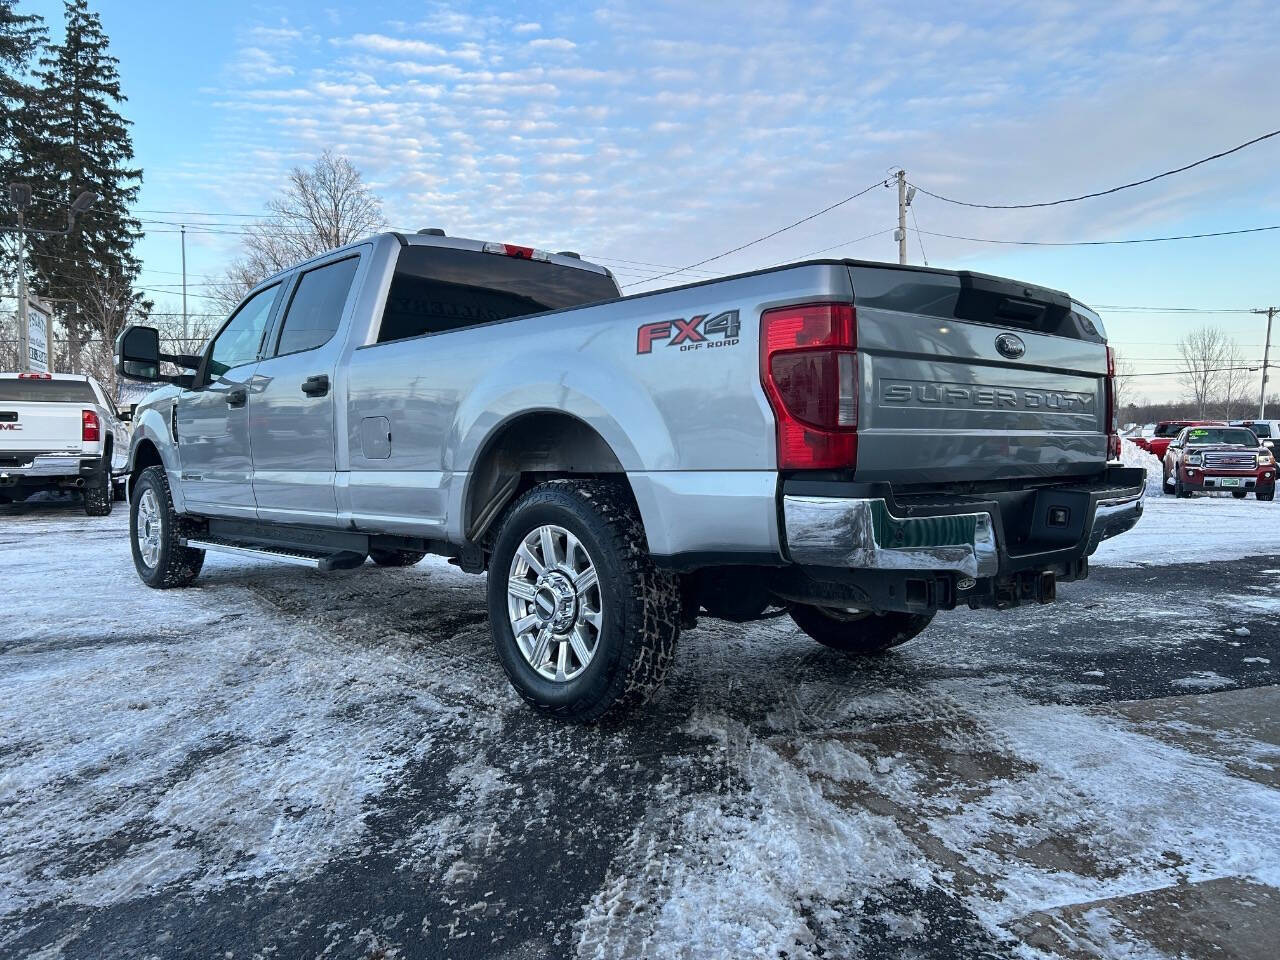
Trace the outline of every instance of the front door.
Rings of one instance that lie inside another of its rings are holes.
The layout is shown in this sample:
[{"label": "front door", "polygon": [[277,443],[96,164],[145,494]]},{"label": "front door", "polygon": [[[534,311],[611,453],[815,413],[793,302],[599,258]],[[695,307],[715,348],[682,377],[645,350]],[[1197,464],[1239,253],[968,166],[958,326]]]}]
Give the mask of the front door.
[{"label": "front door", "polygon": [[253,488],[259,518],[279,522],[328,526],[337,525],[335,423],[335,394],[338,360],[346,339],[338,333],[351,297],[360,257],[350,254],[301,273],[274,329],[252,379],[249,418],[253,460]]},{"label": "front door", "polygon": [[191,512],[214,515],[254,517],[256,508],[251,483],[251,456],[249,418],[251,379],[257,367],[262,341],[280,291],[279,284],[260,291],[245,301],[212,341],[197,385],[181,393],[177,405],[176,428],[183,494]]}]

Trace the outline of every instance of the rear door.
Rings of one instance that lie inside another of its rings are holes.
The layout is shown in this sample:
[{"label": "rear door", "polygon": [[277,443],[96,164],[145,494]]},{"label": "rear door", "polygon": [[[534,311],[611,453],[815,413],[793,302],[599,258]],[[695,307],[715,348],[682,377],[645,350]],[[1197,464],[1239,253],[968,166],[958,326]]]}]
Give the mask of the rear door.
[{"label": "rear door", "polygon": [[193,512],[221,516],[256,517],[256,507],[252,489],[249,421],[250,380],[257,367],[263,340],[279,299],[281,284],[275,284],[254,294],[240,306],[207,348],[199,386],[182,392],[177,402],[177,437],[183,495]]},{"label": "rear door", "polygon": [[270,335],[264,355],[253,376],[249,423],[253,460],[253,490],[260,519],[318,525],[337,525],[335,422],[335,395],[338,361],[346,339],[339,331],[354,299],[355,282],[361,262],[360,254],[347,253],[301,272]]},{"label": "rear door", "polygon": [[983,275],[927,270],[853,266],[851,271],[858,321],[860,388],[857,477],[861,480],[929,483],[1095,475],[1107,460],[1106,393],[1107,355],[1100,318],[1059,292]]},{"label": "rear door", "polygon": [[82,411],[97,407],[97,400],[88,381],[55,379],[38,376],[0,378],[0,457],[14,458],[21,454],[57,452],[79,453],[82,448]]}]

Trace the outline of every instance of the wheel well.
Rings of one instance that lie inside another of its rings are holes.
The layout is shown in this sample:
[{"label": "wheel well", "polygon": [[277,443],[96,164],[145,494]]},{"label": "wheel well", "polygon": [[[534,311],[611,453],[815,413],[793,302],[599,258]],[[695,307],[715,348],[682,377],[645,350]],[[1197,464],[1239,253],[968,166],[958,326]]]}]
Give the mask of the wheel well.
[{"label": "wheel well", "polygon": [[521,493],[540,482],[558,477],[581,475],[624,475],[623,467],[605,440],[588,424],[572,415],[553,411],[542,411],[520,415],[502,426],[486,443],[472,473],[465,502],[466,522],[464,529],[467,540],[478,544],[507,504]]},{"label": "wheel well", "polygon": [[129,478],[130,491],[143,470],[151,466],[163,466],[163,461],[154,443],[149,440],[143,440],[138,445],[134,452]]}]

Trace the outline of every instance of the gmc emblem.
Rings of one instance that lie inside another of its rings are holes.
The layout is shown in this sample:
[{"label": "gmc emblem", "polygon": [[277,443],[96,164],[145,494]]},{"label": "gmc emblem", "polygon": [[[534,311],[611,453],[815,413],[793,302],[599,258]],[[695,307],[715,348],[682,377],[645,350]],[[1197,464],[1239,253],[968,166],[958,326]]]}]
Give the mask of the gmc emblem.
[{"label": "gmc emblem", "polygon": [[15,431],[22,431],[22,426],[17,423],[0,423],[0,430]]}]

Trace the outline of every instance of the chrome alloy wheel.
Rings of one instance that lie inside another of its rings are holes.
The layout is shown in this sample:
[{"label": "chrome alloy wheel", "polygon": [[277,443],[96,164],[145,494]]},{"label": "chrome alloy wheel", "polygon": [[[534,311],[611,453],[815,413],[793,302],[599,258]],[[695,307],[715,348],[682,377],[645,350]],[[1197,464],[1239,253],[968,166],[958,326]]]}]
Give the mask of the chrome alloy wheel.
[{"label": "chrome alloy wheel", "polygon": [[542,677],[559,682],[566,682],[580,675],[591,662],[598,647],[603,623],[602,600],[595,566],[587,551],[574,535],[559,525],[541,525],[526,535],[512,558],[507,585],[507,606],[513,633],[522,656]]},{"label": "chrome alloy wheel", "polygon": [[153,568],[158,564],[161,547],[162,521],[158,502],[153,489],[144,489],[138,501],[135,536],[140,554],[146,567]]}]

